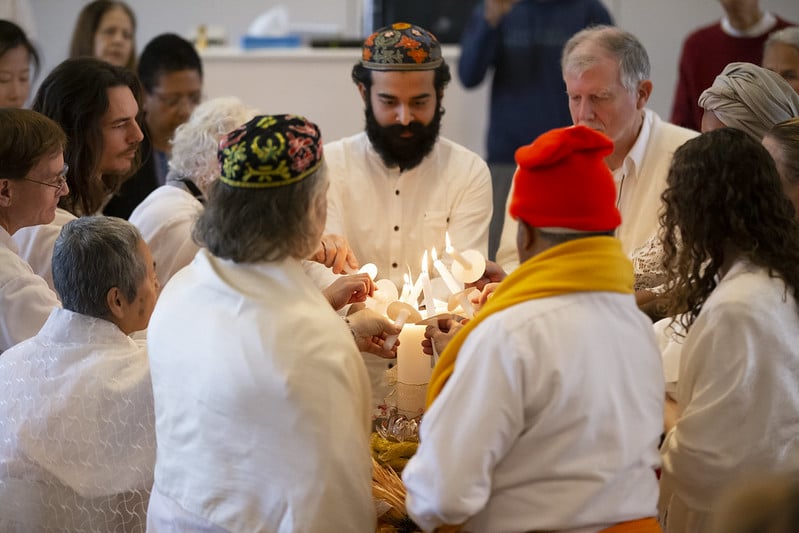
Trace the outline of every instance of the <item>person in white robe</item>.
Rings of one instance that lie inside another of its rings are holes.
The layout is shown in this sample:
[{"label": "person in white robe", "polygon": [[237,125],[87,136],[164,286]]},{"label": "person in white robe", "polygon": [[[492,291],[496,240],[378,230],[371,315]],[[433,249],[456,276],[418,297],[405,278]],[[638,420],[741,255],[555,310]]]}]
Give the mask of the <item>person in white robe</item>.
[{"label": "person in white robe", "polygon": [[0,531],[46,531],[114,531],[143,532],[155,460],[154,408],[145,342],[131,338],[132,333],[146,329],[159,289],[151,254],[136,228],[125,221],[106,217],[84,217],[65,224],[54,247],[54,281],[64,307],[54,309],[39,333],[5,352],[0,359],[0,491]]},{"label": "person in white robe", "polygon": [[33,111],[0,107],[0,230],[0,354],[14,345],[35,335],[44,323],[52,310],[60,305],[56,296],[43,279],[35,274],[29,264],[18,255],[18,250],[12,238],[20,229],[52,222],[59,199],[70,193],[64,176],[65,170],[63,152],[66,141],[65,133],[55,122]]},{"label": "person in white robe", "polygon": [[763,146],[740,129],[721,128],[689,141],[675,153],[664,197],[664,258],[672,300],[670,311],[679,310],[686,332],[681,351],[675,401],[667,401],[667,433],[662,446],[663,466],[661,481],[660,513],[665,532],[696,533],[708,531],[720,496],[727,487],[752,476],[799,469],[799,290],[799,227],[792,204],[784,193],[774,161]]},{"label": "person in white robe", "polygon": [[523,264],[503,280],[481,311],[446,344],[449,334],[434,324],[425,332],[442,352],[434,369],[420,432],[420,446],[401,474],[407,487],[406,505],[411,518],[427,532],[441,526],[462,524],[465,531],[505,532],[554,531],[588,533],[607,532],[660,532],[656,518],[658,449],[661,432],[664,387],[659,355],[649,320],[637,308],[633,294],[633,267],[613,233],[621,222],[612,176],[603,159],[614,147],[609,138],[583,125],[549,131],[515,154],[519,167],[514,179],[511,213],[518,222],[518,252]]},{"label": "person in white robe", "polygon": [[371,464],[368,441],[371,426],[369,379],[351,332],[305,273],[299,262],[317,247],[325,221],[327,181],[322,162],[322,145],[318,127],[300,116],[257,116],[231,133],[220,143],[221,176],[210,188],[207,203],[193,230],[202,247],[193,262],[174,276],[160,298],[147,333],[156,412],[157,460],[148,517],[148,532],[205,531],[264,531],[283,533],[298,531],[373,532],[377,523],[371,496]]}]

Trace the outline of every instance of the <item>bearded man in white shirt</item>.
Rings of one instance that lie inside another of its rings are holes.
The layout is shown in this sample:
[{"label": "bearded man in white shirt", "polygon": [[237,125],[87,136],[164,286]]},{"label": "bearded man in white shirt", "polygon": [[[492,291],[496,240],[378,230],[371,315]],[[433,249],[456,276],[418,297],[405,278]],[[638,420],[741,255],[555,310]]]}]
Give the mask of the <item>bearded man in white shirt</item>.
[{"label": "bearded man in white shirt", "polygon": [[486,255],[488,251],[488,232],[492,211],[491,179],[487,165],[478,155],[447,139],[439,137],[444,89],[451,78],[449,67],[442,57],[440,43],[428,30],[406,23],[395,23],[374,33],[364,41],[361,60],[353,67],[352,77],[365,103],[366,128],[364,132],[327,144],[325,154],[330,180],[326,232],[345,236],[359,261],[376,263],[380,278],[389,278],[400,287],[409,268],[414,276],[418,275],[423,252],[434,247],[440,252],[444,249],[447,231],[456,249],[475,249]]}]

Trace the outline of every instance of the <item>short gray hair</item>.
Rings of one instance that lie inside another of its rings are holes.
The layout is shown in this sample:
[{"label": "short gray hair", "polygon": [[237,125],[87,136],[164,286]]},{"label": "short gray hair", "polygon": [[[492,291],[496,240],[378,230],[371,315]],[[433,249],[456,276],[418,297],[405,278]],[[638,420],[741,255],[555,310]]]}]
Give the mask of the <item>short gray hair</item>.
[{"label": "short gray hair", "polygon": [[793,27],[788,27],[770,34],[764,45],[764,51],[768,49],[772,44],[779,43],[791,46],[795,48],[799,49],[799,26],[791,26]]},{"label": "short gray hair", "polygon": [[194,226],[193,236],[198,245],[205,247],[215,256],[239,263],[250,263],[264,261],[278,261],[288,257],[305,258],[312,254],[318,246],[318,235],[311,215],[318,201],[325,202],[326,168],[324,163],[320,168],[302,180],[289,185],[267,188],[246,188],[232,187],[220,181],[214,182],[210,188],[206,205]]},{"label": "short gray hair", "polygon": [[239,99],[231,97],[222,97],[209,100],[199,105],[192,113],[188,121],[177,128],[172,141],[172,153],[168,164],[170,171],[170,179],[188,179],[195,183],[205,193],[211,182],[218,178],[220,172],[217,157],[217,151],[220,139],[258,114],[257,110],[246,106]]},{"label": "short gray hair", "polygon": [[106,300],[108,291],[116,286],[130,303],[135,297],[139,286],[144,279],[147,271],[144,259],[138,250],[138,243],[142,238],[138,229],[127,221],[118,218],[101,216],[87,216],[70,221],[62,229],[54,245],[52,268],[54,285],[65,309],[89,316],[107,319],[110,315]]},{"label": "short gray hair", "polygon": [[561,62],[561,67],[564,74],[571,70],[582,71],[588,68],[598,60],[595,56],[583,53],[575,53],[576,49],[585,43],[592,43],[597,45],[619,60],[621,83],[629,92],[635,92],[640,82],[650,79],[650,62],[647,52],[639,40],[632,34],[613,26],[605,25],[599,25],[583,29],[568,40],[564,47]]}]

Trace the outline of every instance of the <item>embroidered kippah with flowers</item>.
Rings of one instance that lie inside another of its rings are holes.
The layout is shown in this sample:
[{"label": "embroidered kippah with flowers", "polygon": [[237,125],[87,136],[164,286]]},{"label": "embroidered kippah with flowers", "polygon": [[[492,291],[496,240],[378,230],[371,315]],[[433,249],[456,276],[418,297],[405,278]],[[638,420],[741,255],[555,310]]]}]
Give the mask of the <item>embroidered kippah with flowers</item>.
[{"label": "embroidered kippah with flowers", "polygon": [[431,70],[437,68],[442,62],[441,47],[436,37],[430,32],[418,26],[402,22],[398,22],[383,28],[370,35],[363,43],[361,63],[364,67],[375,70]]},{"label": "embroidered kippah with flowers", "polygon": [[242,188],[266,188],[288,185],[299,181],[310,175],[320,167],[322,160],[322,144],[320,130],[315,124],[302,117],[294,115],[263,115],[255,117],[245,124],[228,134],[220,143],[218,157],[221,168],[220,180],[230,186]]}]

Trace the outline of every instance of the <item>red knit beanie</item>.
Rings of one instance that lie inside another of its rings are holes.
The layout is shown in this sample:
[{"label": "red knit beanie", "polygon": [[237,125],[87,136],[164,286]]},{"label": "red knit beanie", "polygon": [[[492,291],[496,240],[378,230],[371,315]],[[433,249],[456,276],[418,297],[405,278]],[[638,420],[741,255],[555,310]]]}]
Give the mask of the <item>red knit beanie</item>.
[{"label": "red knit beanie", "polygon": [[514,155],[518,166],[514,178],[514,188],[509,210],[514,219],[520,219],[532,226],[541,229],[593,232],[612,231],[621,224],[621,216],[616,206],[616,187],[611,173],[604,161],[605,157],[613,151],[613,143],[603,134],[584,126],[573,126],[552,130],[541,135],[530,145],[519,148]]}]

